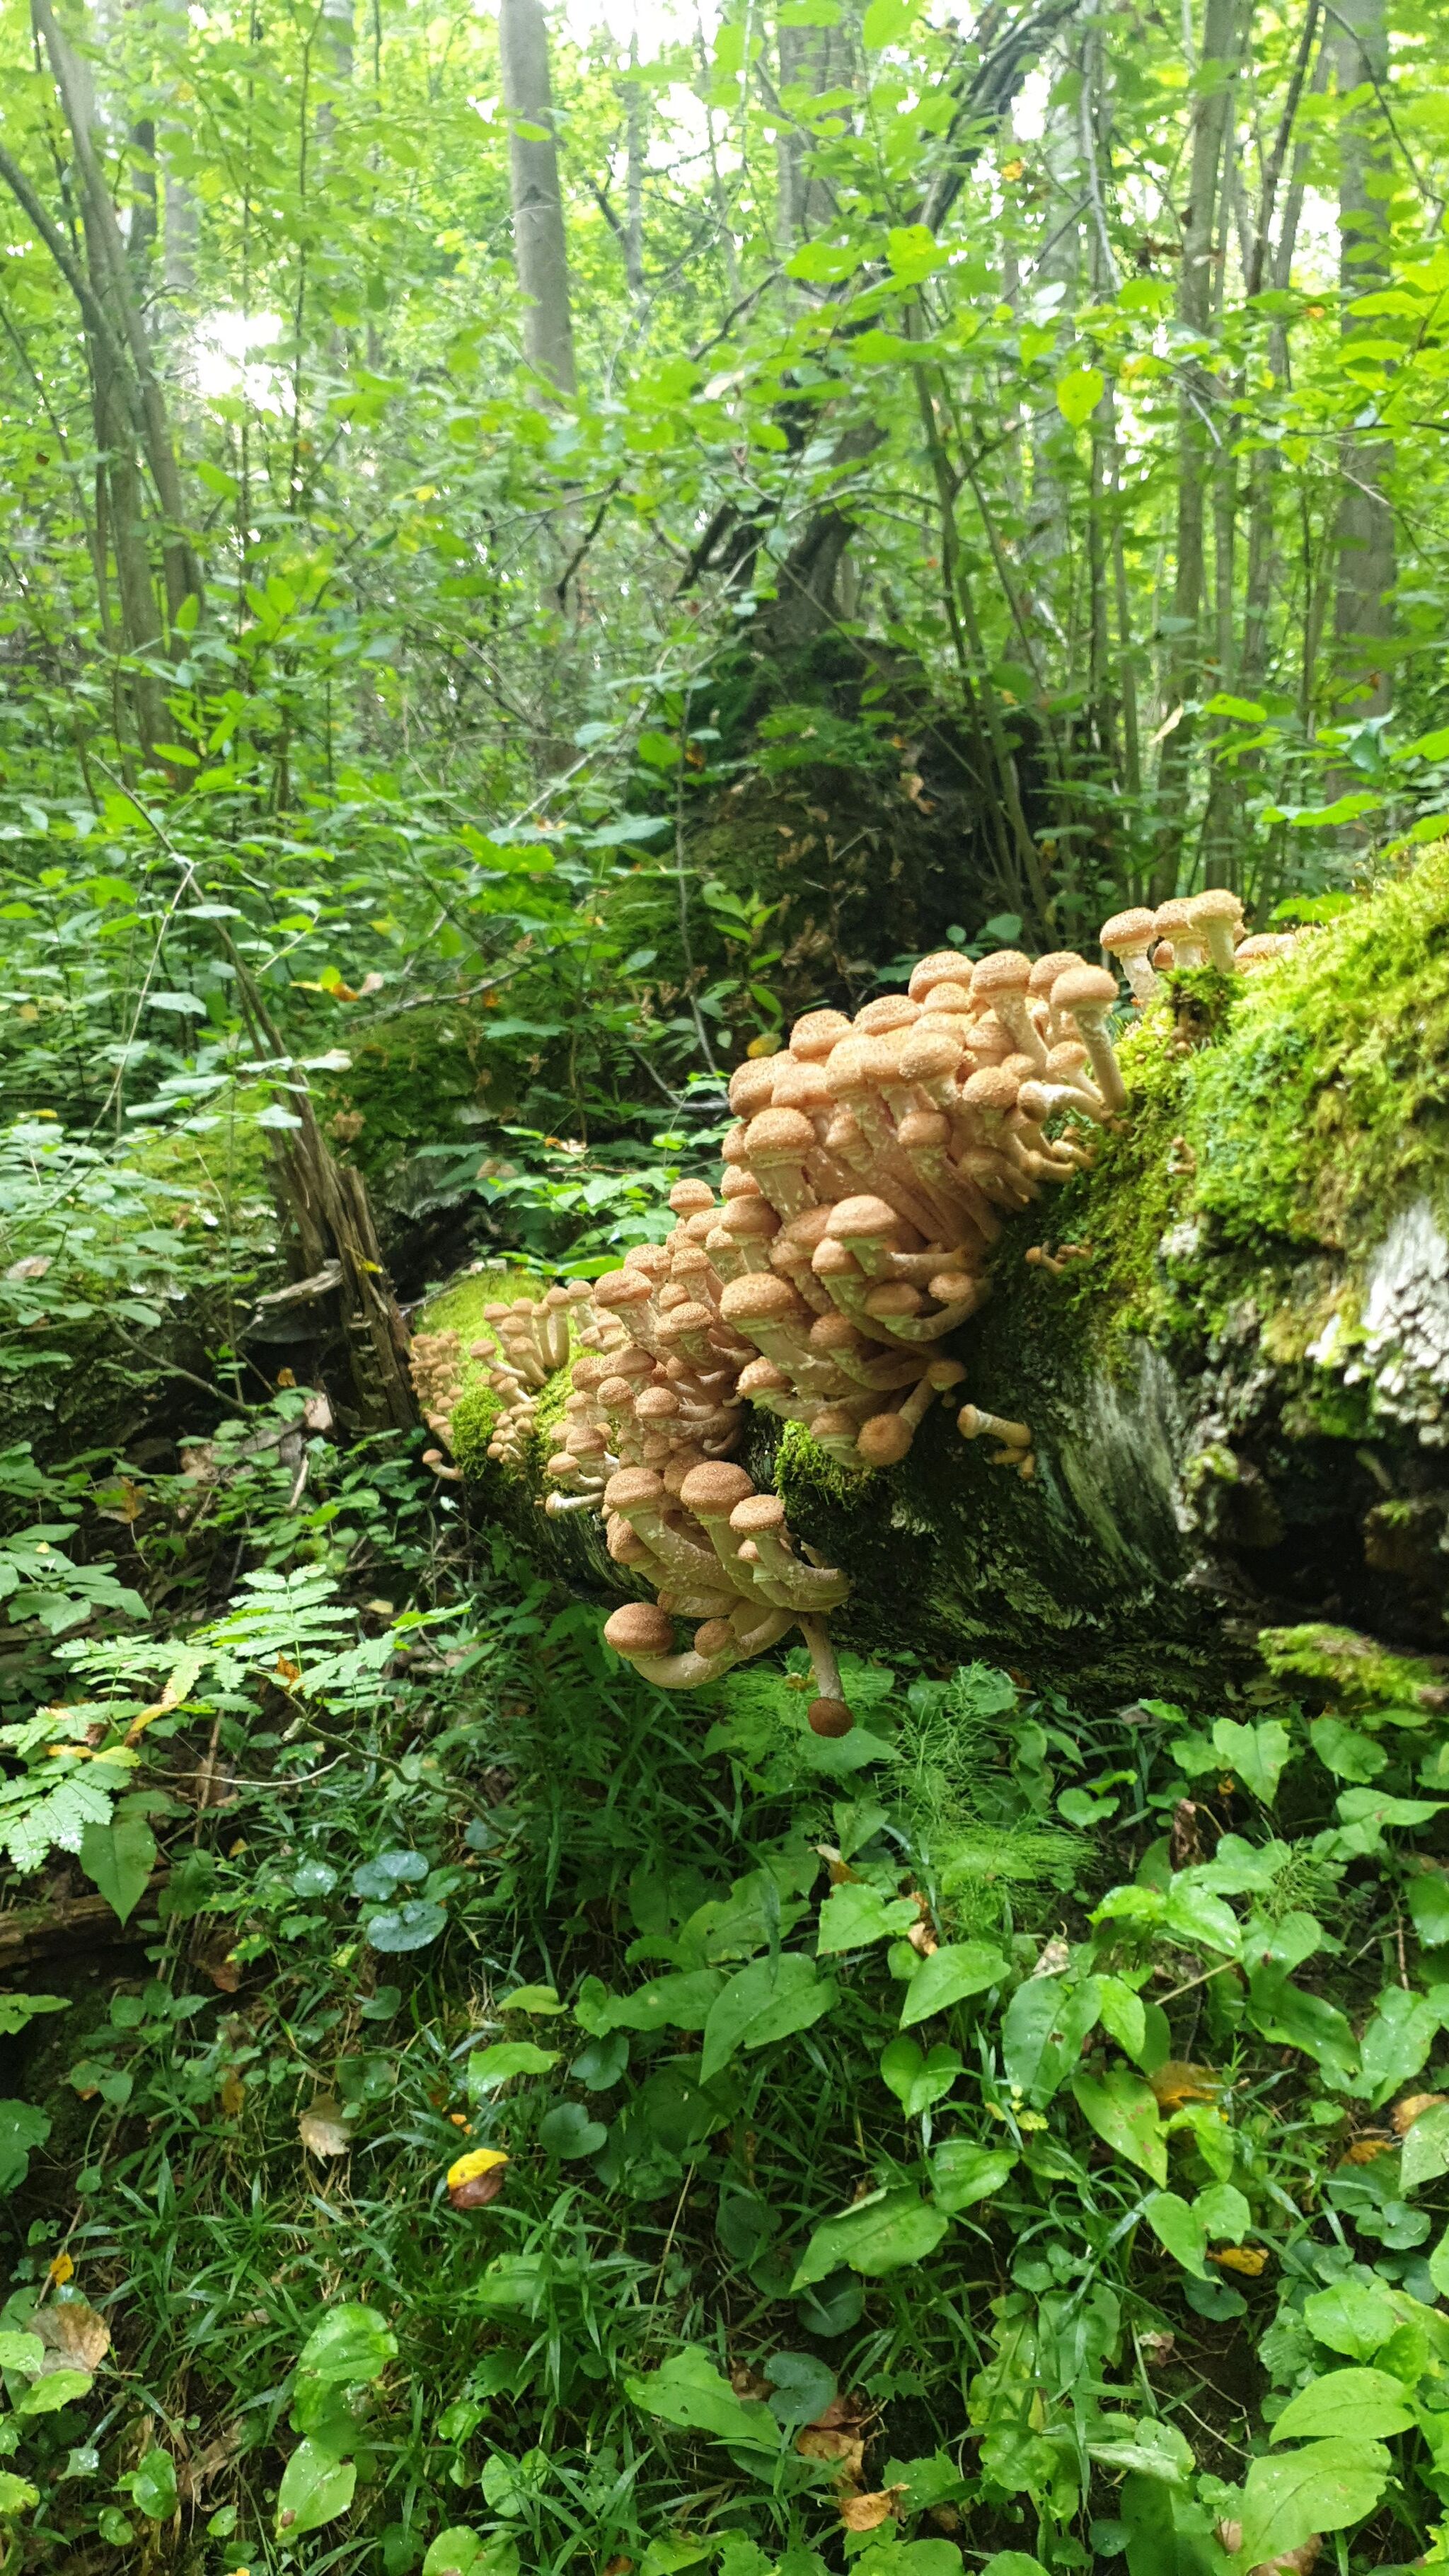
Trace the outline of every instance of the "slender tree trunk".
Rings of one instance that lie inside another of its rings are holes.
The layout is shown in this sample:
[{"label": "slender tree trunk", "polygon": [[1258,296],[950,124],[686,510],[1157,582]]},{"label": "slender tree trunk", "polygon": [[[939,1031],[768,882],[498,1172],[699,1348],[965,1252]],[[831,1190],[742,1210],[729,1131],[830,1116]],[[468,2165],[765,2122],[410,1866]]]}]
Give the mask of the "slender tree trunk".
[{"label": "slender tree trunk", "polygon": [[160,23],[167,37],[167,73],[173,104],[158,127],[159,163],[162,186],[162,280],[168,307],[169,335],[173,342],[180,337],[188,308],[196,292],[200,224],[198,197],[178,166],[177,144],[185,128],[176,97],[189,24],[184,0],[161,0]]},{"label": "slender tree trunk", "polygon": [[[1189,191],[1183,226],[1178,320],[1197,339],[1207,338],[1213,306],[1215,231],[1238,37],[1238,0],[1206,0],[1192,120]],[[1198,695],[1202,672],[1202,617],[1206,568],[1206,503],[1213,477],[1214,454],[1211,415],[1220,391],[1214,374],[1201,356],[1184,360],[1178,428],[1175,576],[1165,675],[1173,710],[1187,705]],[[1163,900],[1175,883],[1186,822],[1185,801],[1194,727],[1191,717],[1183,714],[1164,739],[1158,777],[1161,828],[1153,899]]]},{"label": "slender tree trunk", "polygon": [[[1058,56],[1040,147],[1040,159],[1050,186],[1043,215],[1044,245],[1033,275],[1038,298],[1057,290],[1058,350],[1063,356],[1072,339],[1072,316],[1082,264],[1082,225],[1078,210],[1083,194],[1083,166],[1076,83],[1072,68]],[[1053,615],[1038,620],[1045,648],[1053,625],[1058,636],[1068,621],[1060,591],[1064,572],[1069,569],[1075,444],[1052,395],[1033,413],[1030,429],[1030,489],[1024,549],[1034,587],[1047,591]]]},{"label": "slender tree trunk", "polygon": [[629,74],[626,83],[626,210],[623,244],[628,289],[637,304],[645,298],[643,189],[648,127],[647,96],[640,74],[637,22],[630,37]]},{"label": "slender tree trunk", "polygon": [[524,346],[529,365],[558,395],[571,396],[576,388],[569,271],[562,202],[558,150],[552,107],[547,31],[540,0],[500,0],[499,28],[503,97],[511,121],[510,158],[516,274],[524,300]]},{"label": "slender tree trunk", "polygon": [[[1318,50],[1311,81],[1311,93],[1317,95],[1326,83],[1330,52],[1319,42],[1320,0],[1309,0],[1299,51],[1273,150],[1265,172],[1254,243],[1245,283],[1251,296],[1268,284],[1280,291],[1289,288],[1308,174],[1309,146],[1294,145],[1286,196],[1275,243],[1272,238],[1278,192],[1315,46]],[[1239,672],[1242,690],[1250,699],[1264,680],[1269,660],[1269,619],[1278,555],[1274,509],[1278,460],[1274,449],[1264,445],[1252,455],[1249,471],[1245,585]],[[1290,355],[1286,321],[1275,314],[1269,329],[1268,362],[1275,386],[1287,391]]]},{"label": "slender tree trunk", "polygon": [[[1396,576],[1395,521],[1384,491],[1394,463],[1390,441],[1350,435],[1343,442],[1340,455],[1342,490],[1337,519],[1338,567],[1334,617],[1337,683],[1356,716],[1385,713],[1393,694],[1384,650],[1394,629],[1390,594]],[[1350,99],[1339,134],[1340,287],[1346,303],[1388,284],[1388,198],[1392,169],[1392,141],[1382,100],[1388,76],[1388,43],[1384,0],[1337,0],[1334,19],[1334,48],[1340,97]],[[1375,323],[1360,324],[1345,310],[1343,328],[1346,341]]]},{"label": "slender tree trunk", "polygon": [[777,148],[778,190],[778,243],[782,258],[824,229],[836,216],[833,193],[812,166],[816,139],[810,131],[822,95],[849,83],[851,66],[846,37],[839,28],[782,23],[776,28],[780,104],[790,122],[782,127]]}]

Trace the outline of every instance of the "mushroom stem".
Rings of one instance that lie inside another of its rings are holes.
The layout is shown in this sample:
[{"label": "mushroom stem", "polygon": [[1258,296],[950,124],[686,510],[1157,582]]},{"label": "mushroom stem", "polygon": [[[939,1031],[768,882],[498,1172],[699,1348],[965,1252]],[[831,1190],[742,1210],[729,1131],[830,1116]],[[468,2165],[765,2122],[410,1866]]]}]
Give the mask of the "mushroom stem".
[{"label": "mushroom stem", "polygon": [[839,1667],[834,1648],[823,1620],[812,1615],[801,1615],[796,1623],[808,1651],[819,1697],[840,1702],[844,1697]]},{"label": "mushroom stem", "polygon": [[1003,1418],[968,1402],[960,1410],[957,1417],[957,1428],[962,1437],[970,1441],[981,1436],[994,1438],[1017,1450],[1029,1449],[1032,1445],[1032,1434],[1029,1425]]}]

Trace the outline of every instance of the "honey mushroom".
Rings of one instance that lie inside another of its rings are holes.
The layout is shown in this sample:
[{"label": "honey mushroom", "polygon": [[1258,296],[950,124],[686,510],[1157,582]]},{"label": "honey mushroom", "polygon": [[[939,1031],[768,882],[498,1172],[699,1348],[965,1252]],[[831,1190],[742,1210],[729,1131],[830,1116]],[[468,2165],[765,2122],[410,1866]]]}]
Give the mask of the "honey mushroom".
[{"label": "honey mushroom", "polygon": [[[933,1403],[954,1400],[966,1371],[939,1346],[990,1294],[989,1257],[1009,1218],[1082,1167],[1129,1103],[1108,1026],[1122,999],[1115,975],[1070,950],[1033,960],[1007,949],[970,962],[954,948],[920,960],[906,990],[868,1003],[852,1018],[828,1008],[804,1015],[779,1053],[741,1064],[728,1085],[736,1123],[723,1140],[718,1194],[699,1178],[673,1184],[667,1239],[631,1247],[616,1270],[483,1310],[490,1336],[469,1346],[501,1402],[488,1457],[522,1469],[537,1445],[539,1395],[572,1356],[569,1393],[547,1436],[545,1512],[600,1516],[610,1561],[657,1597],[623,1604],[604,1625],[607,1642],[659,1687],[698,1688],[796,1631],[809,1652],[816,1690],[808,1721],[822,1735],[852,1724],[825,1620],[848,1599],[849,1579],[795,1540],[779,1497],[760,1493],[735,1456],[750,1407],[802,1427],[827,1459],[856,1475],[901,1465]],[[1243,939],[1239,898],[1211,887],[1194,898],[1114,915],[1100,934],[1139,1007],[1156,997],[1159,966],[1212,963],[1251,975],[1292,952],[1292,936]],[[443,1330],[414,1338],[413,1377],[429,1428],[447,1443],[466,1374],[459,1334]],[[1035,1473],[1030,1426],[966,1402],[955,1417],[962,1438],[994,1442],[989,1463]],[[1025,1258],[1055,1275],[1089,1246],[1033,1247]],[[450,1481],[460,1473],[434,1448],[425,1462]],[[689,1648],[677,1644],[677,1619],[698,1621]]]}]

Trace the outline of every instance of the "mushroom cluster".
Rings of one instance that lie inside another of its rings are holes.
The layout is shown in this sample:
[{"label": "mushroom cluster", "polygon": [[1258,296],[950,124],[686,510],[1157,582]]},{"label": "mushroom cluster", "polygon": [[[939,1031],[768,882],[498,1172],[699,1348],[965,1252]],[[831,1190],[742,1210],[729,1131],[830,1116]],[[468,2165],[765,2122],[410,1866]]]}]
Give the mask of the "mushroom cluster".
[{"label": "mushroom cluster", "polygon": [[[1128,1104],[1107,1024],[1121,997],[1115,974],[1068,950],[1035,959],[1003,949],[972,963],[951,949],[920,961],[905,992],[869,1003],[853,1017],[822,1009],[799,1020],[780,1052],[742,1064],[732,1077],[719,1197],[703,1180],[679,1180],[669,1196],[675,1224],[664,1242],[636,1246],[604,1277],[484,1310],[497,1342],[473,1344],[503,1402],[488,1455],[522,1464],[544,1383],[575,1353],[568,1396],[548,1435],[546,1511],[599,1513],[613,1562],[657,1597],[625,1604],[606,1622],[607,1641],[653,1682],[694,1688],[799,1629],[818,1685],[810,1723],[828,1734],[849,1724],[824,1618],[847,1598],[848,1579],[791,1538],[782,1504],[735,1463],[747,1403],[801,1426],[834,1462],[855,1474],[900,1463],[933,1401],[953,1398],[966,1372],[940,1345],[988,1296],[990,1254],[1008,1218],[1092,1161],[1094,1131],[1110,1127]],[[1139,1008],[1155,1000],[1168,964],[1254,965],[1247,948],[1283,950],[1282,941],[1243,942],[1239,899],[1215,888],[1188,902],[1120,914],[1103,927],[1102,950],[1118,959]],[[461,1364],[456,1333],[416,1340],[413,1363],[430,1425],[447,1437]],[[965,1402],[956,1417],[962,1437],[991,1441],[991,1463],[1033,1475],[1031,1427]],[[679,1650],[673,1623],[698,1621],[690,1648]]]},{"label": "mushroom cluster", "polygon": [[1135,1003],[1144,1008],[1157,997],[1161,977],[1172,968],[1187,970],[1211,965],[1221,972],[1252,972],[1292,953],[1298,941],[1295,933],[1246,935],[1241,898],[1223,888],[1208,888],[1194,898],[1169,900],[1154,910],[1137,907],[1118,914],[1104,925],[1100,935],[1103,950],[1117,957]]}]

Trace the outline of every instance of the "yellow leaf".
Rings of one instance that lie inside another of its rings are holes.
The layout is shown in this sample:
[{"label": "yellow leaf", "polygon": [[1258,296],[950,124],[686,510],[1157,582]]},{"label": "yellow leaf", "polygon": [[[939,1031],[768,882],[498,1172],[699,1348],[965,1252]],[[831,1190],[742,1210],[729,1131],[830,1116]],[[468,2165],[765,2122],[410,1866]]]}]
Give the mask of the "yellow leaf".
[{"label": "yellow leaf", "polygon": [[1436,2093],[1422,2093],[1408,2096],[1395,2106],[1390,2116],[1395,2134],[1402,2138],[1419,2118],[1427,2111],[1444,2103],[1446,2096]]},{"label": "yellow leaf", "polygon": [[508,2163],[507,2154],[493,2148],[480,2148],[468,2152],[449,2167],[446,2178],[449,2189],[454,2189]]},{"label": "yellow leaf", "polygon": [[231,2117],[239,2114],[244,2104],[246,2087],[240,2075],[233,2069],[228,2071],[221,2085],[219,2098],[223,2113]]},{"label": "yellow leaf", "polygon": [[1223,2267],[1250,2278],[1255,2278],[1262,2274],[1268,2262],[1268,2252],[1265,2248],[1236,2246],[1209,2252],[1208,2259]]},{"label": "yellow leaf", "polygon": [[897,2498],[904,2492],[900,2485],[889,2489],[847,2498],[841,2501],[838,2508],[844,2529],[854,2532],[865,2532],[878,2528],[894,2516]]},{"label": "yellow leaf", "polygon": [[58,2286],[68,2282],[73,2276],[75,2268],[74,2263],[68,2252],[63,2251],[52,2260],[48,2268],[48,2279]]},{"label": "yellow leaf", "polygon": [[1223,2079],[1210,2069],[1186,2061],[1168,2061],[1152,2073],[1147,2079],[1161,2110],[1174,2110],[1189,2102],[1215,2103],[1224,2089]]}]

